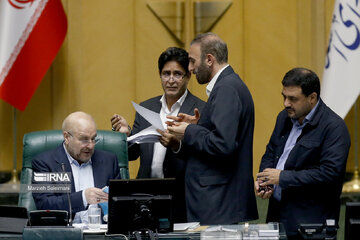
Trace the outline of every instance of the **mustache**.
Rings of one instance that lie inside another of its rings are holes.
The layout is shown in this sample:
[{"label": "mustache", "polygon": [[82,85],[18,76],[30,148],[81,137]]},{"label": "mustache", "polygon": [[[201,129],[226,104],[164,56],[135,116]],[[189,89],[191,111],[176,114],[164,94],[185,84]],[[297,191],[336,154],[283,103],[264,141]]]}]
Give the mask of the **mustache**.
[{"label": "mustache", "polygon": [[87,148],[83,148],[82,151],[84,151],[88,152],[89,151],[93,151],[93,149]]},{"label": "mustache", "polygon": [[289,107],[285,107],[285,110],[288,111],[295,111],[293,108]]}]

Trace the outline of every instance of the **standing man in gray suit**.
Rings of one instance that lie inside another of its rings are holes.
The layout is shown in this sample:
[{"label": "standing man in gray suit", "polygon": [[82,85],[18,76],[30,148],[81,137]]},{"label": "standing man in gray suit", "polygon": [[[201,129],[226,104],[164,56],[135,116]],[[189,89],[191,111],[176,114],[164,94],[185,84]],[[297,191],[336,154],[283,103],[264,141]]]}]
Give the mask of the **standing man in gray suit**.
[{"label": "standing man in gray suit", "polygon": [[258,215],[253,182],[253,142],[254,120],[254,106],[251,94],[245,84],[227,62],[228,58],[227,44],[218,36],[212,33],[205,33],[197,36],[191,43],[189,53],[189,71],[196,75],[197,81],[201,84],[208,84],[206,90],[209,97],[198,121],[187,122],[187,117],[179,118],[171,117],[175,122],[169,123],[168,131],[182,141],[177,149],[180,155],[185,155],[187,162],[185,174],[185,191],[188,221],[200,221],[201,225],[220,224],[229,224],[257,219]]},{"label": "standing man in gray suit", "polygon": [[[198,115],[206,103],[186,90],[191,74],[188,69],[189,62],[188,53],[183,49],[174,47],[170,47],[161,54],[158,60],[158,65],[161,82],[164,92],[163,96],[159,96],[143,101],[140,105],[155,112],[159,113],[165,128],[166,128],[167,115],[176,116],[180,113],[192,114],[196,113]],[[163,178],[174,177],[177,179],[176,194],[174,197],[175,205],[175,222],[186,222],[184,191],[184,174],[186,162],[175,154],[161,143],[157,143],[151,143],[135,144],[129,147],[129,160],[136,160],[140,155],[140,166],[137,178]],[[132,131],[125,118],[117,114],[111,118],[112,129],[125,133],[129,136],[137,133],[151,125],[137,113],[136,114]]]}]

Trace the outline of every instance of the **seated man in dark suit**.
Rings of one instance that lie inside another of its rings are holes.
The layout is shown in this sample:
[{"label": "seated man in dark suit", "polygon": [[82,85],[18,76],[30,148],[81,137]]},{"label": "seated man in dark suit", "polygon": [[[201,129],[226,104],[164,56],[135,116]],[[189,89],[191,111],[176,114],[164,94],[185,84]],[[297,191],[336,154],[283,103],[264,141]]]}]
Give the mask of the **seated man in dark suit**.
[{"label": "seated man in dark suit", "polygon": [[[165,129],[167,126],[165,123],[168,115],[176,116],[180,113],[192,114],[200,112],[206,103],[190,93],[187,89],[191,74],[188,69],[189,60],[187,51],[180,48],[172,47],[165,50],[160,56],[158,60],[158,65],[161,82],[164,92],[163,96],[159,96],[143,101],[140,105],[155,112],[159,113]],[[140,166],[137,178],[164,178],[175,177],[177,180],[177,194],[175,198],[176,205],[175,222],[186,222],[185,214],[184,185],[184,177],[185,161],[179,158],[170,150],[162,145],[159,141],[158,143],[152,143],[136,144],[129,147],[129,160],[136,160],[140,155]],[[137,113],[136,114],[132,132],[127,122],[123,117],[116,114],[111,118],[112,126],[113,130],[119,131],[125,133],[129,136],[137,133],[151,125],[146,120]]]},{"label": "seated man in dark suit", "polygon": [[[102,191],[103,187],[109,185],[109,180],[120,178],[120,173],[117,158],[115,154],[94,149],[98,139],[96,138],[97,134],[95,121],[89,114],[82,112],[74,112],[64,119],[62,126],[64,141],[60,146],[52,150],[42,153],[35,157],[32,163],[34,173],[40,172],[44,173],[49,172],[71,172],[71,188],[70,199],[73,213],[76,213],[74,219],[73,223],[87,222],[87,207],[91,204],[96,204],[108,201],[108,194]],[[33,195],[37,209],[69,210],[68,198],[66,193],[56,193],[47,192],[43,193],[33,193]]]}]

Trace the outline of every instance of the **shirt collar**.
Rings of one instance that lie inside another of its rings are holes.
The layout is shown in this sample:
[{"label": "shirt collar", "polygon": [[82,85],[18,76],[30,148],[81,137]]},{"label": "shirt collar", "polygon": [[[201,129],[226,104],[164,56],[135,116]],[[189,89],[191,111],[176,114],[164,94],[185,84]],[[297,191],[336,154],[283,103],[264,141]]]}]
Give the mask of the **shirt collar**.
[{"label": "shirt collar", "polygon": [[228,64],[225,66],[217,72],[208,84],[206,88],[206,93],[208,97],[209,97],[212,90],[219,76],[224,69],[230,65]]},{"label": "shirt collar", "polygon": [[[71,166],[72,163],[76,165],[77,166],[81,166],[78,162],[78,161],[73,158],[68,152],[65,146],[65,143],[63,143],[63,147],[65,152]],[[88,164],[92,165],[92,162],[91,157],[89,161],[82,164],[84,166],[88,165]]]},{"label": "shirt collar", "polygon": [[[186,90],[182,96],[177,100],[171,108],[173,108],[169,110],[171,111],[174,108],[177,103],[180,106],[182,106],[183,102],[184,102],[186,97],[188,93],[188,92],[187,88]],[[167,105],[165,95],[164,93],[160,99],[160,103],[161,101],[162,107],[163,109],[167,109]]]}]

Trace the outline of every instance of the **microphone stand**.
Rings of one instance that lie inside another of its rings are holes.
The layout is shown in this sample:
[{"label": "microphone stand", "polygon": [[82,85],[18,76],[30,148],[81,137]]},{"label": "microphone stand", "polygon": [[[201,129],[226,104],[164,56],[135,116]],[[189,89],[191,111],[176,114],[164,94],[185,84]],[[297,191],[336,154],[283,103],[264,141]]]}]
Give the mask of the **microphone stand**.
[{"label": "microphone stand", "polygon": [[[67,192],[67,196],[69,209],[69,227],[72,227],[72,207],[71,203],[70,196],[69,192]],[[63,172],[65,173],[65,164],[63,163],[61,164]]]}]

